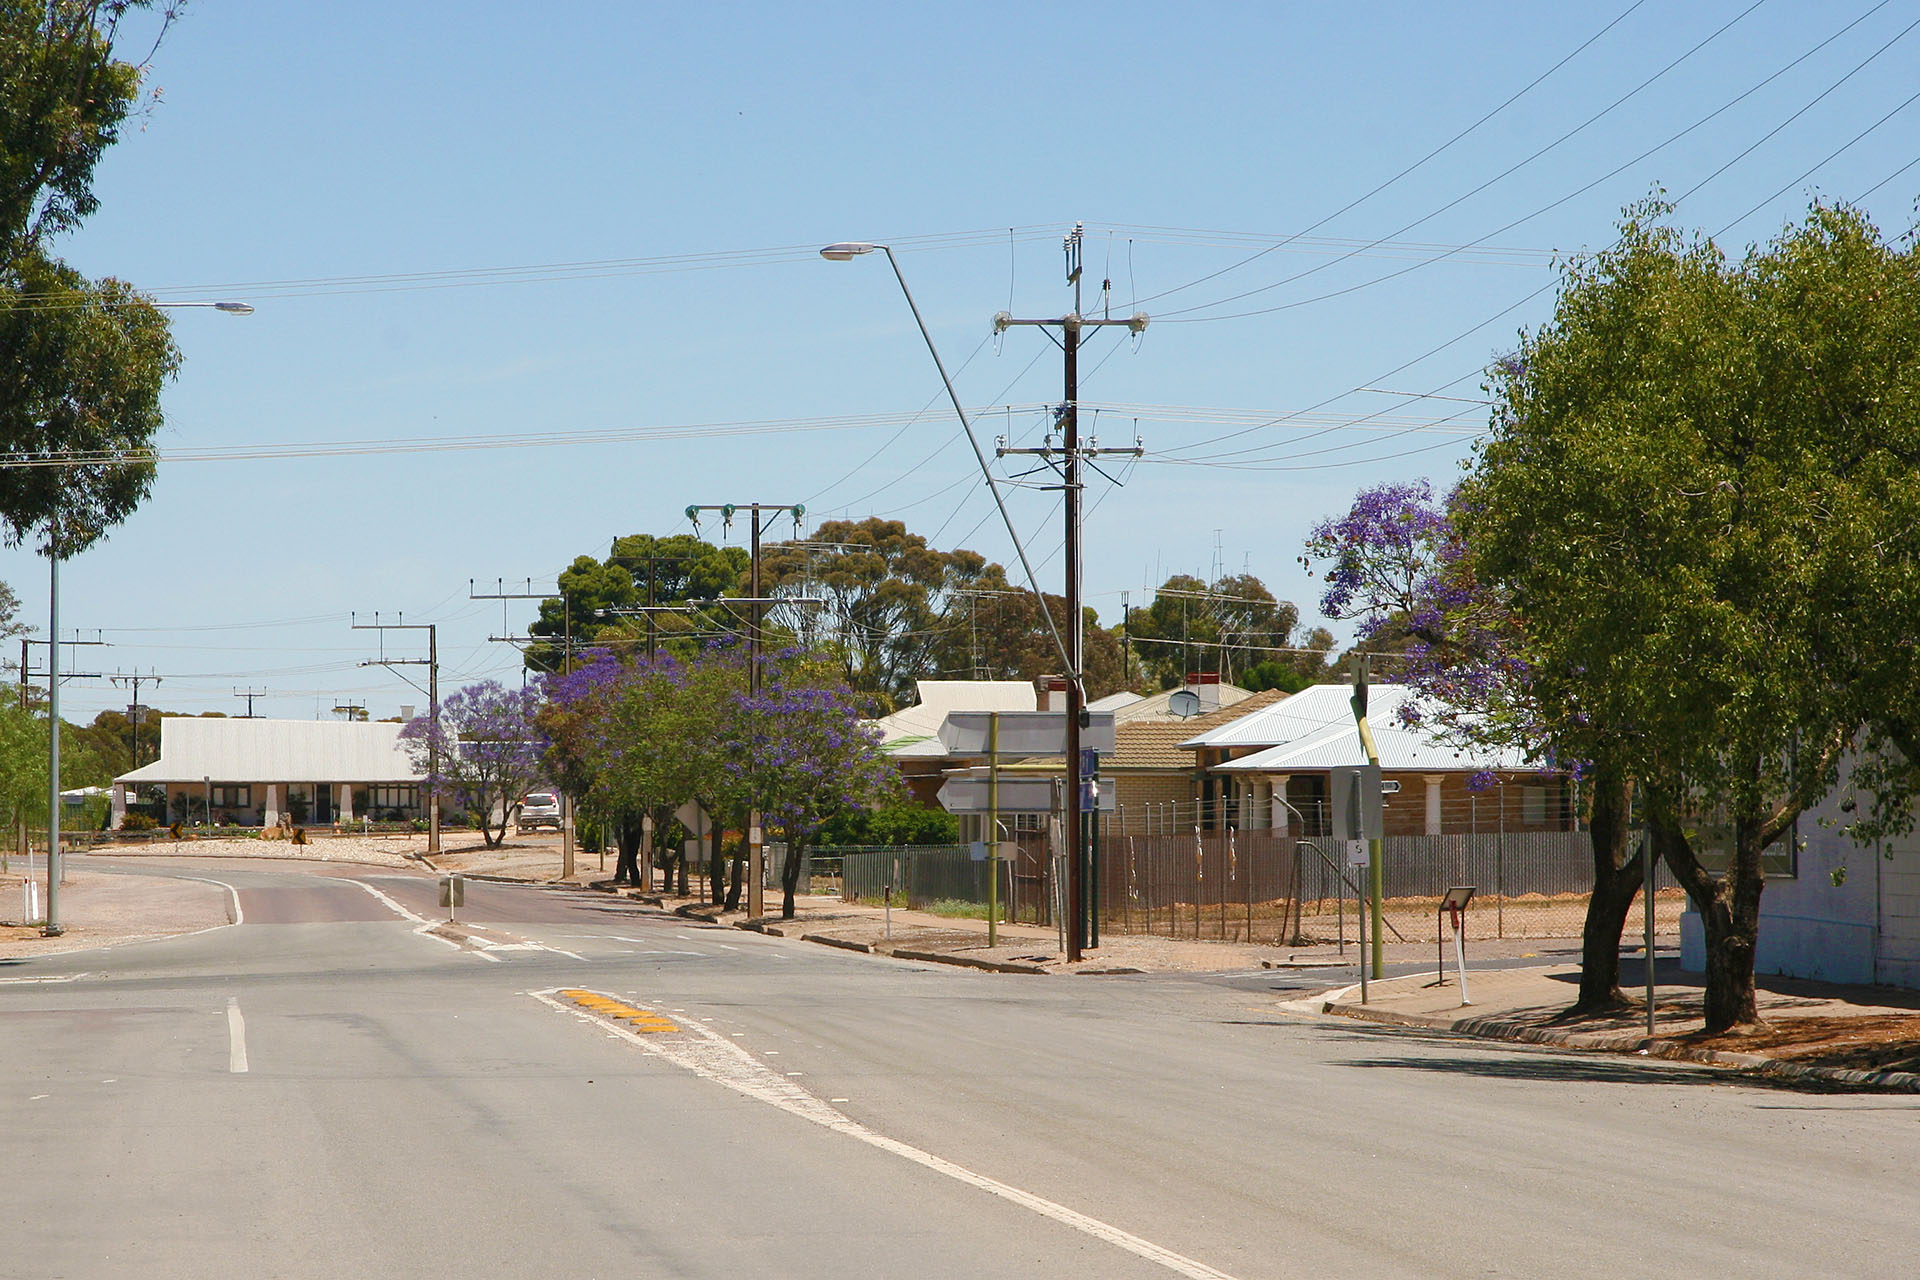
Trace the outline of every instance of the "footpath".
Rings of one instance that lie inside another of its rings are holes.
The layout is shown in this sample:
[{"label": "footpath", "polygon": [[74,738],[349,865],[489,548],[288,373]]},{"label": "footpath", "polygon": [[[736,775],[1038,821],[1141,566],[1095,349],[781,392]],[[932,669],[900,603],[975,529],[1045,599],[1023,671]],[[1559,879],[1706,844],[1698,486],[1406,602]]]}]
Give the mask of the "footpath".
[{"label": "footpath", "polygon": [[18,867],[0,885],[15,901],[0,898],[0,972],[9,960],[214,928],[230,920],[227,892],[210,882],[155,875],[89,870],[89,861],[135,862],[144,856],[281,858],[463,872],[472,878],[600,891],[631,899],[638,910],[670,913],[858,952],[1018,975],[1107,976],[1142,974],[1287,972],[1301,994],[1276,1002],[1282,1011],[1302,1016],[1338,1016],[1428,1032],[1526,1043],[1575,1052],[1651,1056],[1704,1063],[1803,1087],[1920,1093],[1920,992],[1759,977],[1762,1028],[1744,1035],[1707,1037],[1702,1030],[1702,975],[1683,973],[1670,958],[1657,960],[1653,1033],[1637,998],[1615,1011],[1569,1015],[1579,981],[1578,939],[1471,939],[1465,1001],[1449,955],[1444,983],[1435,982],[1436,953],[1432,943],[1394,944],[1384,948],[1388,966],[1422,965],[1419,973],[1359,985],[1356,946],[1286,947],[1238,942],[1107,934],[1079,962],[1067,963],[1056,929],[1001,923],[990,942],[987,922],[814,896],[798,898],[793,919],[724,911],[702,899],[613,885],[595,854],[578,857],[574,876],[562,878],[558,846],[535,838],[500,849],[453,849],[430,860],[405,841],[322,840],[300,850],[247,843],[216,850],[209,841],[187,846],[111,847],[68,858],[62,910],[69,932],[51,940],[22,924]]}]

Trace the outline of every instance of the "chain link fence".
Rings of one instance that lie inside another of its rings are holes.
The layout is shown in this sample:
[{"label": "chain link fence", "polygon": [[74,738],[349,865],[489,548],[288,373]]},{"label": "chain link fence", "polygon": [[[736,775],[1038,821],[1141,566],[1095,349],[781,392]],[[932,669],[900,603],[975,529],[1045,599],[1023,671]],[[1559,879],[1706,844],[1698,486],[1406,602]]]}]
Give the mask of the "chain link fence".
[{"label": "chain link fence", "polygon": [[[1090,894],[1098,905],[1101,932],[1306,946],[1357,940],[1357,913],[1366,893],[1365,868],[1347,866],[1337,841],[1274,832],[1231,831],[1102,835]],[[1451,886],[1475,887],[1465,923],[1471,937],[1578,938],[1584,925],[1592,876],[1591,841],[1586,832],[1389,837],[1383,843],[1383,919],[1389,940],[1434,942],[1441,937],[1440,900]],[[984,915],[991,863],[967,846],[820,851],[840,864],[844,900],[880,902],[891,886],[893,904],[955,915]],[[1054,926],[1063,912],[1063,864],[1052,852],[1058,841],[1043,833],[1026,833],[1011,843],[1012,856],[998,864],[1002,920]],[[1676,933],[1686,897],[1663,866],[1656,868],[1656,929]]]}]

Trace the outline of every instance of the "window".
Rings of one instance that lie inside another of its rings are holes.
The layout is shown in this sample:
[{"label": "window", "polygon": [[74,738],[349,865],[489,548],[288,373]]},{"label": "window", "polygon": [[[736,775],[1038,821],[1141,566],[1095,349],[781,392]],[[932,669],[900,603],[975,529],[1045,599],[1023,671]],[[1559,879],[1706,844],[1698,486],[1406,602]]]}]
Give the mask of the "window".
[{"label": "window", "polygon": [[397,786],[375,786],[370,789],[370,797],[369,807],[376,809],[411,809],[417,807],[417,787],[408,785]]},{"label": "window", "polygon": [[1522,810],[1521,821],[1527,825],[1544,825],[1549,819],[1549,788],[1545,786],[1522,786],[1521,806]]},{"label": "window", "polygon": [[212,802],[215,807],[234,808],[243,808],[251,806],[250,785],[230,784],[215,784],[212,788]]}]

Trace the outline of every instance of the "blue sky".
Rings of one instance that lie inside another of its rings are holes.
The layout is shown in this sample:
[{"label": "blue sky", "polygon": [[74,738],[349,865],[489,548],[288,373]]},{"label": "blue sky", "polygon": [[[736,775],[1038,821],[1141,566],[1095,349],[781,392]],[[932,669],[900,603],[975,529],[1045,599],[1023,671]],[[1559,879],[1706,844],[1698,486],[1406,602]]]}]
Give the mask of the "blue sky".
[{"label": "blue sky", "polygon": [[[246,299],[256,314],[175,313],[186,367],[167,395],[166,461],[148,506],[62,572],[62,624],[112,644],[80,653],[85,670],[158,671],[165,683],[143,699],[172,709],[244,711],[233,689],[263,690],[260,714],[308,717],[349,700],[383,717],[424,699],[383,668],[350,613],[441,624],[442,688],[519,671],[518,654],[487,636],[524,629],[532,608],[470,601],[468,580],[549,584],[560,567],[626,533],[685,531],[688,503],[805,502],[810,520],[879,514],[1010,564],[1011,550],[884,259],[824,262],[812,250],[844,238],[892,242],[950,369],[985,433],[1033,445],[1062,386],[1059,353],[1032,328],[991,339],[991,316],[1063,314],[1061,236],[1085,222],[1086,309],[1155,316],[1143,339],[1096,337],[1082,358],[1083,427],[1113,445],[1142,436],[1149,458],[1090,485],[1085,579],[1103,620],[1172,572],[1253,571],[1312,618],[1316,593],[1295,562],[1308,527],[1367,484],[1455,474],[1483,421],[1479,370],[1551,311],[1554,256],[1606,244],[1621,207],[1658,186],[1682,198],[1677,219],[1736,250],[1795,219],[1813,193],[1859,201],[1890,236],[1911,226],[1920,157],[1920,3],[1362,4],[844,6],[436,3],[307,5],[195,0],[154,59],[161,102],[102,162],[99,214],[58,248],[86,272],[122,276],[164,300]],[[1057,495],[1018,490],[1011,502],[1049,590],[1060,578]],[[0,556],[30,622],[45,628],[45,562],[22,550]],[[72,682],[62,700],[74,721],[127,699],[107,681]]]}]

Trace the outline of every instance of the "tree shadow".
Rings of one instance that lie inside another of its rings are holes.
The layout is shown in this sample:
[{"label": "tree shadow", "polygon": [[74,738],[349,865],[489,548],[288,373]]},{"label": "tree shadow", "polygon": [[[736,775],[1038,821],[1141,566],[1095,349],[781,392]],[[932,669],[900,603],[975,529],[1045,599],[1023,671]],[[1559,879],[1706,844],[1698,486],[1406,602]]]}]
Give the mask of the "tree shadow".
[{"label": "tree shadow", "polygon": [[1609,1060],[1550,1053],[1503,1050],[1481,1056],[1391,1057],[1350,1059],[1339,1065],[1368,1070],[1399,1070],[1550,1084],[1568,1083],[1702,1086],[1734,1083],[1769,1090],[1796,1091],[1805,1087],[1703,1066],[1656,1063],[1634,1059]]}]

